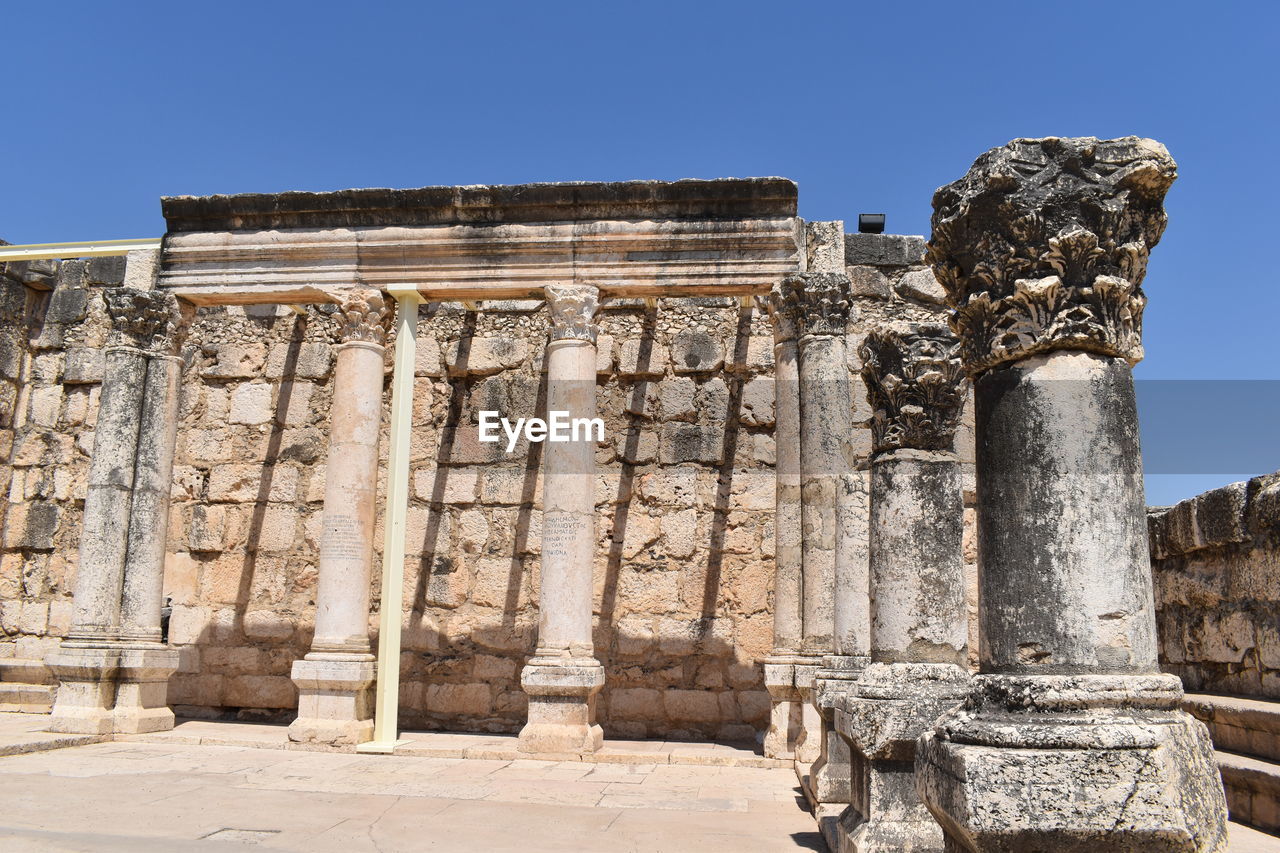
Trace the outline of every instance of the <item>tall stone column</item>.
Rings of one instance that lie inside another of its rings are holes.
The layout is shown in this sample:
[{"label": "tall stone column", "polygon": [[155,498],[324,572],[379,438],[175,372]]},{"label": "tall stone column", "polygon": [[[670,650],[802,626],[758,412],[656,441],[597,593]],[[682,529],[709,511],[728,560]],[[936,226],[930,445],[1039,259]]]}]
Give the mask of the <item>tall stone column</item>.
[{"label": "tall stone column", "polygon": [[796,667],[796,684],[810,719],[795,758],[806,794],[815,805],[840,804],[830,815],[819,814],[819,820],[834,819],[848,801],[849,751],[833,729],[830,701],[842,683],[850,683],[865,663],[865,649],[856,648],[854,622],[866,619],[865,572],[862,576],[861,603],[857,599],[857,567],[842,539],[842,503],[851,495],[851,401],[845,337],[851,307],[849,279],[841,272],[810,272],[789,276],[780,284],[784,303],[793,307],[798,339],[798,360],[802,507],[803,631],[800,662]]},{"label": "tall stone column", "polygon": [[[593,561],[595,542],[595,438],[589,429],[567,441],[549,441],[543,446],[544,503],[539,601],[539,631],[537,649],[521,673],[521,683],[529,699],[528,719],[519,736],[519,749],[533,753],[592,753],[602,746],[603,733],[595,718],[595,699],[604,683],[604,669],[594,656],[592,633]],[[546,354],[548,415],[561,411],[571,419],[596,417],[596,352],[598,289],[587,285],[548,285],[545,290],[552,331]]]},{"label": "tall stone column", "polygon": [[803,733],[803,703],[795,684],[795,665],[805,660],[799,656],[803,634],[803,611],[801,507],[799,384],[796,330],[780,286],[774,285],[767,302],[774,333],[775,374],[775,448],[776,496],[775,525],[774,642],[770,656],[764,662],[765,684],[771,698],[771,716],[763,747],[766,757],[794,759],[796,747]]},{"label": "tall stone column", "polygon": [[917,791],[945,831],[949,851],[1225,851],[1225,802],[1206,728],[1181,710],[1182,684],[1158,669],[1152,584],[1147,546],[1142,473],[1131,366],[1141,359],[1142,284],[1148,255],[1166,227],[1163,198],[1176,175],[1176,164],[1157,141],[1131,138],[1020,139],[982,155],[965,177],[936,192],[928,258],[946,292],[964,363],[975,384],[980,587],[981,671],[963,708],[945,717],[919,741],[916,761]]},{"label": "tall stone column", "polygon": [[336,354],[320,551],[314,639],[308,655],[293,664],[291,676],[299,691],[299,714],[288,730],[292,741],[359,745],[373,736],[373,691],[376,668],[369,637],[369,609],[375,530],[379,439],[383,408],[384,350],[394,305],[376,289],[357,289],[345,294],[338,311],[340,342]]},{"label": "tall stone column", "polygon": [[170,293],[154,290],[156,252],[136,252],[129,255],[125,286],[108,289],[103,294],[111,329],[104,355],[104,374],[84,511],[74,597],[75,615],[66,639],[46,662],[60,684],[49,724],[52,731],[83,733],[141,732],[172,728],[173,716],[166,705],[167,679],[177,665],[176,654],[160,646],[159,617],[169,489],[176,423],[178,361],[176,354],[191,316]]},{"label": "tall stone column", "polygon": [[849,806],[841,817],[833,848],[844,851],[943,851],[943,834],[916,794],[914,780],[915,740],[944,713],[958,706],[968,692],[969,674],[965,668],[968,632],[962,547],[963,513],[958,457],[953,452],[954,437],[967,392],[956,340],[944,327],[923,325],[872,331],[860,349],[869,400],[874,408],[870,519],[871,663],[836,704],[836,728],[852,750],[856,769]]}]

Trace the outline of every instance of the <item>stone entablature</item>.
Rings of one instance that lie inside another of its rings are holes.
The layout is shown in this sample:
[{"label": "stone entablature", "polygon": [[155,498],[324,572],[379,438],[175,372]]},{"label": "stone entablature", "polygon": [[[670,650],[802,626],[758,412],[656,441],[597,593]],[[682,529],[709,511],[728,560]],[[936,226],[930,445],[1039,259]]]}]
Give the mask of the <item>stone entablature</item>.
[{"label": "stone entablature", "polygon": [[797,269],[804,250],[795,207],[796,185],[781,178],[731,180],[551,185],[387,191],[380,190],[166,199],[163,206],[169,223],[160,284],[196,304],[307,303],[334,301],[333,290],[354,286],[418,285],[427,301],[540,298],[547,284],[579,282],[598,286],[605,297],[764,294],[782,276]]}]

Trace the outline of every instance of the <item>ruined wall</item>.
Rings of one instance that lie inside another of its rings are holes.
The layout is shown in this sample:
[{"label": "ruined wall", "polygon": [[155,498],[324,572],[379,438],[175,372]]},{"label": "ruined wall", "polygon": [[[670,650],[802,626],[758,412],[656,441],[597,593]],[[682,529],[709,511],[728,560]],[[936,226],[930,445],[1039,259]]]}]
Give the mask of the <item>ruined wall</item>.
[{"label": "ruined wall", "polygon": [[3,533],[0,544],[0,708],[11,710],[47,710],[52,688],[41,660],[70,626],[78,532],[97,410],[104,326],[101,298],[92,295],[103,287],[122,283],[123,257],[86,261],[7,263],[0,274],[0,481],[5,497],[0,509]]},{"label": "ruined wall", "polygon": [[1162,668],[1181,677],[1188,691],[1280,699],[1280,472],[1215,489],[1170,507],[1150,508],[1148,514]]},{"label": "ruined wall", "polygon": [[[607,677],[598,715],[609,736],[750,739],[767,725],[769,703],[759,662],[771,648],[774,484],[772,333],[759,307],[730,298],[606,302],[599,315],[598,406],[608,428],[598,451],[595,644]],[[310,648],[336,329],[328,307],[200,308],[186,346],[165,587],[172,606],[168,639],[183,653],[169,696],[178,713],[289,720],[297,703],[289,666]],[[538,413],[545,390],[540,369],[548,330],[545,308],[536,302],[485,303],[477,313],[455,305],[422,306],[419,323],[402,666],[402,725],[515,732],[525,719],[518,672],[535,645],[541,514],[540,445],[477,442],[477,412],[489,408],[511,418]],[[0,386],[6,486],[0,655],[21,662],[27,680],[40,679],[41,658],[69,627],[78,535],[106,330],[100,290],[121,283],[124,259],[50,264],[42,275],[16,269],[6,284]],[[857,347],[871,321],[938,316],[941,292],[920,263],[922,239],[849,234],[847,258],[860,311],[848,340],[858,461],[865,468],[871,443]],[[375,561],[371,630],[376,630],[380,556]],[[962,430],[960,455],[972,460],[971,440]]]}]

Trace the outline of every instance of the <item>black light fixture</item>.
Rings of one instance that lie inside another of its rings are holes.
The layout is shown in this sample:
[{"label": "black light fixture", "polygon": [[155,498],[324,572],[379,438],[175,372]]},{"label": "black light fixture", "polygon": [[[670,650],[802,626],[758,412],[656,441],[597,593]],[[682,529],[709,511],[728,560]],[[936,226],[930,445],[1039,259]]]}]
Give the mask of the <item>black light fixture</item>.
[{"label": "black light fixture", "polygon": [[885,214],[881,213],[877,214],[871,214],[865,213],[859,215],[858,222],[858,229],[859,233],[869,233],[878,234],[883,233],[885,226]]}]

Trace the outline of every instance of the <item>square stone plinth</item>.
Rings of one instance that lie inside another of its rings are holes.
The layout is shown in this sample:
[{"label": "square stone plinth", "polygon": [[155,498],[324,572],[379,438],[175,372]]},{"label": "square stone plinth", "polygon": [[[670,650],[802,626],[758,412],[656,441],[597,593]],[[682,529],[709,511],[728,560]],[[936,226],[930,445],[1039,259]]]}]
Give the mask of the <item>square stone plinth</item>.
[{"label": "square stone plinth", "polygon": [[603,730],[596,722],[596,697],[604,683],[604,669],[597,661],[578,664],[551,664],[531,663],[524,668],[521,675],[522,686],[528,696],[528,721],[519,734],[519,750],[529,753],[570,755],[596,752],[603,746]]},{"label": "square stone plinth", "polygon": [[372,688],[376,678],[376,662],[368,656],[358,655],[341,658],[329,658],[315,653],[293,663],[291,677],[299,691],[298,717],[289,726],[289,740],[301,743],[321,743],[335,745],[354,745],[372,740],[374,703]]}]

